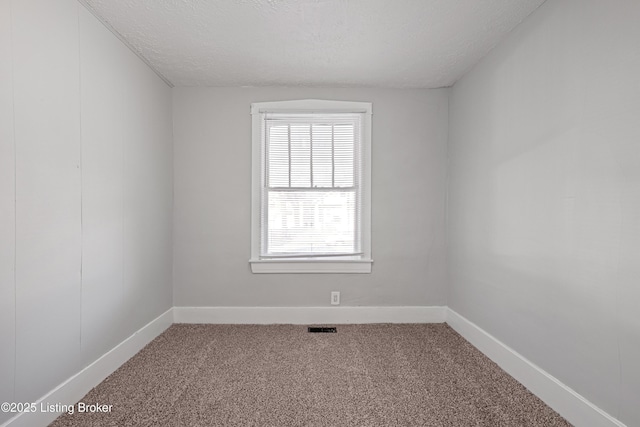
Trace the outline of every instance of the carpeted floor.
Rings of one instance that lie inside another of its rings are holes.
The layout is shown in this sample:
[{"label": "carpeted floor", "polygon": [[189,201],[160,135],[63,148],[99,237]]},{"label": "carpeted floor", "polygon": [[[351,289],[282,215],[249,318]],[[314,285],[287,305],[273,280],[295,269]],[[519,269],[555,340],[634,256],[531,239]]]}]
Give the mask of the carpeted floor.
[{"label": "carpeted floor", "polygon": [[569,426],[566,421],[462,338],[446,324],[384,324],[380,325],[337,325],[338,333],[311,334],[304,325],[173,325],[83,398],[81,402],[114,405],[108,414],[75,413],[62,415],[50,426],[203,426],[546,426]]}]

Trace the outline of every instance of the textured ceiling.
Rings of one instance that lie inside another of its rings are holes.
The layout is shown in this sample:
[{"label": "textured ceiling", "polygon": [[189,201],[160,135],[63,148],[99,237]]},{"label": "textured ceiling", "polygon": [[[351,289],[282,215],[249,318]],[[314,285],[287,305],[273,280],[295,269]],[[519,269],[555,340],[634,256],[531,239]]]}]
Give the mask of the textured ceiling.
[{"label": "textured ceiling", "polygon": [[163,76],[176,86],[361,86],[430,88],[450,86],[505,36],[513,28],[545,0],[209,0],[81,0],[101,19],[124,38],[129,45]]}]

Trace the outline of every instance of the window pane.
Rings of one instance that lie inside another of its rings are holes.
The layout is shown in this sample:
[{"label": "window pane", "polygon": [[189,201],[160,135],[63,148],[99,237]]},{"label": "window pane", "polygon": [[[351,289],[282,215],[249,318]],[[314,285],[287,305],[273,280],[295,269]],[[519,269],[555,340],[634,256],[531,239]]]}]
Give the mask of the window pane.
[{"label": "window pane", "polygon": [[356,233],[355,220],[356,208],[355,204],[356,200],[355,191],[300,191],[290,192],[268,191],[268,202],[267,255],[302,254],[325,254],[352,253],[356,251],[355,237]]},{"label": "window pane", "polygon": [[265,119],[266,131],[263,143],[266,151],[265,161],[267,185],[263,187],[262,199],[260,253],[263,257],[296,256],[308,257],[338,254],[359,254],[361,249],[360,220],[359,155],[360,115],[349,113],[312,114],[308,113],[269,113]]}]

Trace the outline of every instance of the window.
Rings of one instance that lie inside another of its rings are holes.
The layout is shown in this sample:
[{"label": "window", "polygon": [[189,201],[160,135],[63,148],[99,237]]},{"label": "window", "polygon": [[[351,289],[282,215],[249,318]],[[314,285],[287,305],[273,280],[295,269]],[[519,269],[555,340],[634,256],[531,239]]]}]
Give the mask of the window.
[{"label": "window", "polygon": [[252,254],[250,262],[253,273],[369,273],[371,269],[370,230],[370,177],[371,103],[315,100],[252,103],[253,158],[252,195]]}]

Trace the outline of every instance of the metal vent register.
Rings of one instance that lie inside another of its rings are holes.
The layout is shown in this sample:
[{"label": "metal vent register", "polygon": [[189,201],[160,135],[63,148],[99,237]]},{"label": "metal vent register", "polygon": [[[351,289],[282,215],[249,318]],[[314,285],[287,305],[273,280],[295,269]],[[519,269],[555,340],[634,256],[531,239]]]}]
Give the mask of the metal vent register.
[{"label": "metal vent register", "polygon": [[311,333],[336,333],[337,331],[335,327],[308,327],[308,332]]}]

